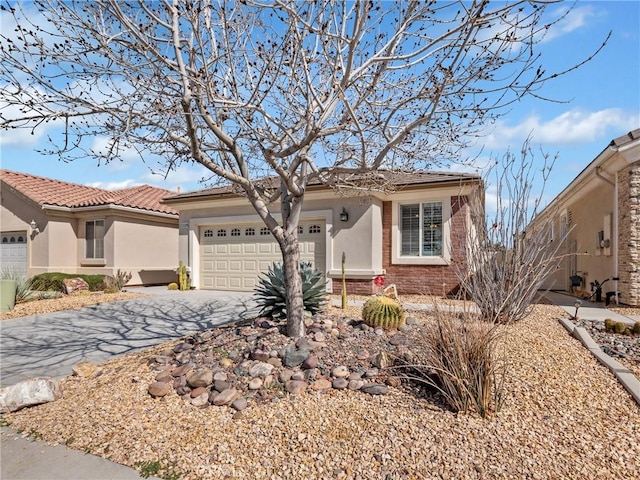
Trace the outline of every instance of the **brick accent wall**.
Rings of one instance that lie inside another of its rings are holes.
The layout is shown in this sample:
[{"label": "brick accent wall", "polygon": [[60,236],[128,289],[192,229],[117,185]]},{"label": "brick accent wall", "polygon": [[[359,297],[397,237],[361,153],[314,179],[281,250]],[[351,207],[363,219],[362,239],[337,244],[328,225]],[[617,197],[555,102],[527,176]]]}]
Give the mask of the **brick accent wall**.
[{"label": "brick accent wall", "polygon": [[452,248],[450,265],[404,265],[392,264],[392,236],[391,232],[392,216],[392,201],[383,202],[383,267],[386,271],[385,285],[396,284],[399,294],[426,294],[443,295],[454,293],[459,285],[455,268],[455,264],[463,264],[465,260],[466,222],[469,207],[467,197],[451,197],[451,244]]},{"label": "brick accent wall", "polygon": [[619,289],[622,295],[620,300],[627,305],[640,306],[640,162],[636,162],[618,173],[618,210],[619,222],[618,255]]},{"label": "brick accent wall", "polygon": [[[351,279],[347,278],[346,281],[347,294],[364,295],[371,295],[377,292],[377,287],[374,286],[373,279]],[[341,278],[332,278],[333,294],[340,294],[342,290],[342,282]]]}]

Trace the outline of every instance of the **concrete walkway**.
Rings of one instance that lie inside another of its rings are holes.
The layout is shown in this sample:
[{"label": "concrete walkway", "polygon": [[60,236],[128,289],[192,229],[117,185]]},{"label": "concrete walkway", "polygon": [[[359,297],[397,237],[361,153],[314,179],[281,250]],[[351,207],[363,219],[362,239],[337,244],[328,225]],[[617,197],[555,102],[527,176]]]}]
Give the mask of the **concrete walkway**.
[{"label": "concrete walkway", "polygon": [[[578,310],[578,317],[582,319],[600,321],[604,322],[605,319],[609,318],[615,321],[623,322],[629,325],[633,325],[635,321],[634,318],[619,314],[598,304],[584,300],[580,300],[582,304]],[[574,316],[576,311],[575,304],[577,298],[568,294],[560,292],[549,291],[545,293],[546,298],[552,303],[562,308],[568,313],[570,317]]]}]

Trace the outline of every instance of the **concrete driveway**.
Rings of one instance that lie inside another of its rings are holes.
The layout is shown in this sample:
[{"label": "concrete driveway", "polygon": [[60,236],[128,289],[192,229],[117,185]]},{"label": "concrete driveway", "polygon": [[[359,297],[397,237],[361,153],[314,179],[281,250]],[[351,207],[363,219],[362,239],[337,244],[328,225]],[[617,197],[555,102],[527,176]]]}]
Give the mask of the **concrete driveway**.
[{"label": "concrete driveway", "polygon": [[0,386],[8,386],[30,377],[41,376],[61,377],[70,374],[72,366],[82,361],[101,363],[115,356],[127,354],[201,330],[253,316],[257,312],[251,293],[208,291],[168,291],[165,286],[127,290],[143,293],[149,293],[149,297],[92,306],[84,308],[0,321]]}]

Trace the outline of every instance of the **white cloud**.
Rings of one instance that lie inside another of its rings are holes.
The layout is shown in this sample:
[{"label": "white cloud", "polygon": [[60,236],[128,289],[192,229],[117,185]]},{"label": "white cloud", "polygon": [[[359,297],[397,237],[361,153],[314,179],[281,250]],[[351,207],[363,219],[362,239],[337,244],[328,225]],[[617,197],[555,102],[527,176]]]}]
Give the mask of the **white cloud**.
[{"label": "white cloud", "polygon": [[591,112],[580,110],[570,110],[546,122],[536,115],[529,116],[518,125],[510,126],[505,121],[498,121],[493,131],[485,137],[485,146],[492,149],[503,148],[516,144],[521,144],[527,136],[532,135],[533,144],[546,144],[573,145],[586,144],[596,141],[606,141],[632,130],[640,125],[640,115],[616,108]]},{"label": "white cloud", "polygon": [[569,12],[564,8],[556,11],[556,18],[564,16],[548,30],[544,37],[543,41],[546,42],[572,32],[588,25],[590,19],[595,16],[595,12],[591,6],[583,6],[572,8]]}]

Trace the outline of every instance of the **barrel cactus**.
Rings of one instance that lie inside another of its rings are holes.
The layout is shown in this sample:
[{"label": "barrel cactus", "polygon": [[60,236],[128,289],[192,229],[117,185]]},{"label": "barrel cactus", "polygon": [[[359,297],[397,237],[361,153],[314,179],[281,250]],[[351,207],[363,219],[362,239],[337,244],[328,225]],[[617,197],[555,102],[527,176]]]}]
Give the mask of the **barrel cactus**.
[{"label": "barrel cactus", "polygon": [[364,304],[362,312],[362,317],[365,324],[371,327],[380,327],[387,330],[396,329],[403,325],[405,320],[405,313],[401,305],[396,301],[390,298],[381,296],[375,296],[370,299]]}]

